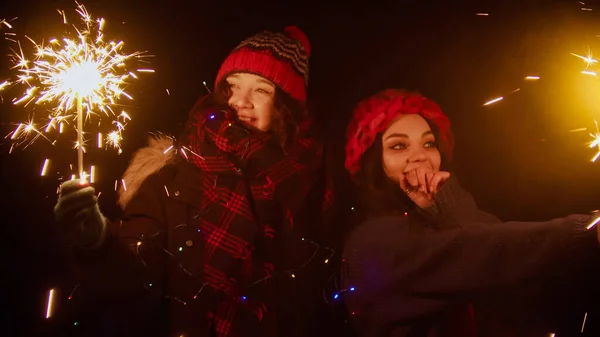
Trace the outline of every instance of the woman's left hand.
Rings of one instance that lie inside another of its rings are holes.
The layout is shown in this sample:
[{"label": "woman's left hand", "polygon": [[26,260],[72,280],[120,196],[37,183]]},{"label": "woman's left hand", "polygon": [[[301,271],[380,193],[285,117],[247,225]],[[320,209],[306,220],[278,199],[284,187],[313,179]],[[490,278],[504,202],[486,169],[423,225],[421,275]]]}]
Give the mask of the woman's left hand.
[{"label": "woman's left hand", "polygon": [[439,171],[435,172],[430,169],[420,167],[405,174],[401,173],[399,177],[399,183],[401,188],[414,203],[422,209],[433,205],[435,195],[438,191],[441,184],[450,178],[450,173],[445,171]]}]

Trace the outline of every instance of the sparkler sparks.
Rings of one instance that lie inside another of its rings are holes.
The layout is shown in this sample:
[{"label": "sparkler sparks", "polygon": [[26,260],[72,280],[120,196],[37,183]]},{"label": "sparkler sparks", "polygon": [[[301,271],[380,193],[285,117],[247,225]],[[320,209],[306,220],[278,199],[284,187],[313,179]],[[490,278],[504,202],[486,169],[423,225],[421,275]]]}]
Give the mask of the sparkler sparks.
[{"label": "sparkler sparks", "polygon": [[9,29],[10,29],[14,28],[12,26],[9,22],[17,18],[14,18],[9,20],[5,19],[0,19],[0,29],[1,29],[5,27]]},{"label": "sparkler sparks", "polygon": [[[597,66],[598,60],[593,57],[591,51],[588,51],[587,56],[577,55],[579,54],[572,53],[570,54],[584,61],[586,65],[586,69],[580,73],[587,75],[591,75],[597,77],[597,73],[593,67]],[[600,156],[600,132],[597,121],[595,120],[596,131],[594,133],[590,133],[590,136],[592,139],[588,145],[592,149],[596,149],[596,154],[592,157],[591,162],[596,162]]]},{"label": "sparkler sparks", "polygon": [[[594,139],[590,142],[589,147],[592,148],[596,148],[597,152],[591,160],[592,162],[596,162],[597,160],[600,156],[600,133],[597,129],[596,133],[592,134],[589,135]],[[597,123],[596,122],[596,127],[597,127]]]},{"label": "sparkler sparks", "polygon": [[[27,56],[20,41],[16,41],[18,48],[12,56],[13,68],[17,73],[14,80],[10,80],[0,83],[0,91],[20,84],[25,87],[23,95],[12,100],[15,105],[22,105],[26,107],[32,104],[44,105],[50,111],[47,123],[42,128],[32,122],[26,125],[30,126],[29,131],[21,123],[12,134],[11,139],[19,142],[42,133],[38,129],[47,132],[58,127],[62,131],[63,124],[74,125],[73,121],[77,120],[78,144],[85,144],[83,137],[83,119],[88,120],[94,117],[100,118],[99,126],[105,117],[112,117],[113,122],[104,124],[116,126],[106,143],[120,150],[123,129],[130,118],[125,111],[118,115],[112,110],[121,98],[134,99],[125,89],[132,79],[137,79],[136,73],[153,73],[153,69],[141,68],[134,71],[127,69],[130,63],[143,57],[144,52],[122,53],[124,42],[104,41],[103,27],[105,23],[104,19],[94,19],[80,3],[77,11],[83,23],[80,27],[72,26],[74,33],[59,39],[52,39],[47,43],[38,43],[26,36],[33,48],[32,56]],[[82,172],[82,149],[78,146],[79,160],[79,171]],[[62,20],[67,25],[67,17],[64,11],[59,11]],[[0,24],[10,26],[4,19]]]}]

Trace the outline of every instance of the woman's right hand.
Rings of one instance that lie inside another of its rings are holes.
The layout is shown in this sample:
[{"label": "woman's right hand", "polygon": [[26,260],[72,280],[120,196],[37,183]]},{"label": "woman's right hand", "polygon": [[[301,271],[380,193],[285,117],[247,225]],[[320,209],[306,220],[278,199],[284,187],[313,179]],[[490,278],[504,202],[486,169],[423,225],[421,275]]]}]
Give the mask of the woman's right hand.
[{"label": "woman's right hand", "polygon": [[87,183],[80,180],[71,180],[63,183],[60,187],[59,197],[56,205],[54,211],[57,222],[61,225],[69,240],[76,245],[85,248],[96,248],[100,246],[103,240],[105,228],[105,219],[99,209],[97,199],[94,188]]},{"label": "woman's right hand", "polygon": [[404,174],[400,173],[399,182],[400,187],[414,203],[422,209],[424,209],[433,205],[435,195],[438,191],[440,186],[450,177],[450,173],[445,171],[440,171],[434,172],[431,170],[423,168],[418,168]]}]

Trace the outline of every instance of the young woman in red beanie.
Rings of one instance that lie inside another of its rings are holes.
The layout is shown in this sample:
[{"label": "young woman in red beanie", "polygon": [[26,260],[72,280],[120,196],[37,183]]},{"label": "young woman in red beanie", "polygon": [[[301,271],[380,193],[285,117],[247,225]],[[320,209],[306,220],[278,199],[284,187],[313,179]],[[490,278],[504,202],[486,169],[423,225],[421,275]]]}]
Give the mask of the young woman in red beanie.
[{"label": "young woman in red beanie", "polygon": [[[343,297],[359,336],[429,337],[438,336],[547,336],[551,333],[524,316],[516,317],[516,325],[510,325],[499,301],[492,302],[499,297],[505,302],[516,296],[513,292],[527,285],[551,283],[560,274],[574,276],[591,259],[597,259],[599,237],[596,227],[587,228],[594,219],[587,215],[573,215],[545,222],[502,222],[492,215],[479,210],[471,196],[461,188],[455,176],[446,170],[452,156],[453,140],[449,120],[434,102],[416,93],[388,89],[361,102],[356,109],[348,129],[345,166],[356,182],[366,220],[354,229],[346,239],[343,257],[346,261],[342,271]],[[524,330],[511,329],[520,325],[525,326]]]},{"label": "young woman in red beanie", "polygon": [[176,142],[167,137],[152,138],[148,147],[137,151],[124,176],[118,202],[125,212],[119,222],[108,221],[99,210],[93,188],[75,180],[62,184],[55,211],[58,222],[70,230],[74,262],[80,277],[79,297],[92,297],[98,305],[121,304],[128,326],[118,331],[121,336],[317,336],[325,330],[322,291],[329,267],[324,261],[332,260],[332,250],[322,243],[324,230],[318,218],[330,203],[331,197],[321,176],[322,146],[311,134],[311,121],[305,105],[310,45],[305,35],[295,27],[287,27],[284,33],[262,32],[242,42],[224,61],[217,75],[214,93],[204,98],[192,109],[184,135]]}]

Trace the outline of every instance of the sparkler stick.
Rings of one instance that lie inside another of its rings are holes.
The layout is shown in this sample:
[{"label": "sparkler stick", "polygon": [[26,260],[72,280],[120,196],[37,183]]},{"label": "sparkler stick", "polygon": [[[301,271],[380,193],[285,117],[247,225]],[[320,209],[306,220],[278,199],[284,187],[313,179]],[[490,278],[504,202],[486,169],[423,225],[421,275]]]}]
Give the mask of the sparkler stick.
[{"label": "sparkler stick", "polygon": [[77,96],[77,141],[78,145],[77,149],[78,159],[78,171],[80,179],[84,179],[83,172],[83,143],[84,145],[83,138],[83,116],[82,101],[82,97],[79,93]]}]

